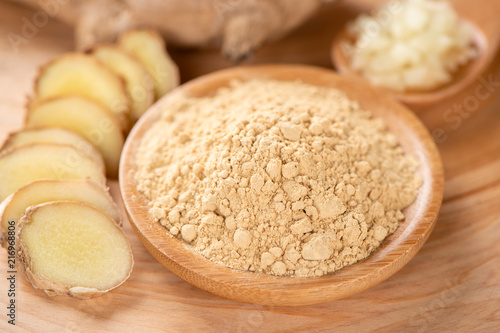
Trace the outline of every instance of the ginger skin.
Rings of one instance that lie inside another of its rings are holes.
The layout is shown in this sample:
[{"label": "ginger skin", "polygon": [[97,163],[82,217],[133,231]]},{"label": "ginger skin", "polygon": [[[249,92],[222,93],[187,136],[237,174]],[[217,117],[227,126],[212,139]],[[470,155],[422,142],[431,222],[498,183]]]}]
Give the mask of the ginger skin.
[{"label": "ginger skin", "polygon": [[[146,25],[158,29],[170,44],[182,47],[221,47],[222,54],[229,60],[235,62],[245,59],[263,44],[279,38],[302,23],[324,4],[336,1],[334,0],[266,0],[244,1],[216,0],[209,1],[189,0],[84,0],[69,0],[62,5],[54,4],[51,15],[60,20],[75,27],[75,41],[78,50],[85,50],[98,43],[114,42],[119,34],[125,30]],[[42,10],[38,0],[14,0]]]}]

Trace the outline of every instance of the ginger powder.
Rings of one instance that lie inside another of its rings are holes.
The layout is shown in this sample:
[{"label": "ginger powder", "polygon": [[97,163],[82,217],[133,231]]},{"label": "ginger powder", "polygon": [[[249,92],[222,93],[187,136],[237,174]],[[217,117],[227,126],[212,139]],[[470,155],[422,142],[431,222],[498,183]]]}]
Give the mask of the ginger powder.
[{"label": "ginger powder", "polygon": [[251,80],[244,82],[232,82],[229,87],[219,89],[214,96],[198,98],[177,95],[164,104],[161,118],[144,135],[136,155],[137,171],[135,177],[138,189],[149,199],[149,211],[155,221],[165,226],[167,232],[187,242],[193,251],[214,262],[231,268],[281,276],[285,275],[301,277],[321,276],[368,257],[387,236],[393,233],[404,218],[401,210],[414,201],[422,181],[417,174],[418,162],[403,151],[396,137],[387,130],[384,121],[374,118],[338,90],[301,83],[266,80]]}]

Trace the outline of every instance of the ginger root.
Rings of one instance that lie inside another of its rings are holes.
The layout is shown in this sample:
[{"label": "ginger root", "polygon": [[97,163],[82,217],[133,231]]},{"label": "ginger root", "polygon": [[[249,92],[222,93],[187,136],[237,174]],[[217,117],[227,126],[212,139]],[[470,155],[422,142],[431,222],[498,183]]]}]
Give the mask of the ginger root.
[{"label": "ginger root", "polygon": [[128,93],[131,98],[132,102],[130,113],[130,118],[133,123],[138,120],[141,115],[151,106],[154,101],[154,80],[140,61],[130,53],[116,45],[101,45],[91,50],[91,54],[107,66],[116,73],[122,76],[125,80]]},{"label": "ginger root", "polygon": [[69,145],[51,144],[30,144],[7,150],[0,155],[0,201],[2,201],[11,194],[21,187],[35,180],[44,179],[91,179],[103,185],[107,182],[104,173],[104,165],[97,162],[91,157]]},{"label": "ginger root", "polygon": [[133,259],[130,243],[123,232],[110,217],[101,211],[87,204],[67,201],[57,201],[30,207],[21,218],[16,236],[16,242],[19,246],[18,256],[27,277],[34,287],[44,290],[49,296],[62,295],[68,295],[83,299],[98,296],[121,285],[130,275],[133,265]]},{"label": "ginger root", "polygon": [[88,99],[77,96],[65,96],[36,102],[31,105],[27,113],[26,124],[27,128],[46,126],[61,127],[69,130],[89,140],[101,153],[104,159],[107,175],[117,178],[120,157],[122,148],[124,143],[124,136],[121,130],[119,122],[115,115],[105,108],[98,104]]},{"label": "ginger root", "polygon": [[[302,23],[325,3],[335,2],[335,0],[256,0],[252,1],[212,0],[203,1],[195,0],[70,0],[61,5],[57,5],[56,18],[75,27],[75,35],[77,50],[85,50],[96,44],[113,42],[120,33],[131,28],[147,25],[157,29],[164,35],[168,42],[176,46],[187,47],[222,47],[222,52],[230,61],[237,61],[245,58],[263,44],[281,37]],[[39,0],[15,0],[39,9],[44,10]]]},{"label": "ginger root", "polygon": [[32,182],[20,188],[14,193],[5,199],[0,206],[0,212],[1,242],[5,247],[9,226],[17,231],[17,225],[22,215],[28,207],[48,202],[57,201],[76,201],[86,203],[93,206],[102,211],[112,218],[116,224],[121,226],[122,222],[121,215],[116,205],[107,191],[105,187],[90,180],[54,180],[45,179]]},{"label": "ginger root", "polygon": [[119,46],[132,54],[140,60],[154,80],[155,97],[158,99],[174,88],[179,84],[179,70],[166,51],[165,44],[161,36],[155,30],[133,30],[127,31],[121,34],[118,41]]},{"label": "ginger root", "polygon": [[30,144],[43,143],[47,143],[64,144],[69,145],[79,150],[95,159],[97,163],[101,164],[104,163],[102,155],[94,145],[79,135],[63,128],[51,127],[41,127],[39,128],[27,128],[14,132],[10,133],[0,150],[5,150]]},{"label": "ginger root", "polygon": [[50,62],[41,68],[40,72],[35,82],[35,89],[34,103],[46,99],[64,96],[75,95],[87,98],[101,105],[111,111],[117,116],[124,131],[128,131],[130,127],[129,116],[131,101],[126,89],[124,79],[111,70],[101,62],[89,55],[74,53],[61,56]]}]

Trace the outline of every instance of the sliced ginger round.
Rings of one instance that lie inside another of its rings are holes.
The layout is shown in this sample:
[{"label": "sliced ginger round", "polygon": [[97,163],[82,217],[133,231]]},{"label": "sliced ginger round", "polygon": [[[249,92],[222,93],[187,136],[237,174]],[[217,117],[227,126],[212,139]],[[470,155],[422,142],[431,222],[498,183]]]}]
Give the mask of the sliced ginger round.
[{"label": "sliced ginger round", "polygon": [[43,128],[30,128],[32,129],[25,128],[19,131],[10,133],[2,148],[4,150],[29,144],[42,143],[46,143],[67,144],[93,157],[98,163],[103,164],[103,157],[97,148],[85,138],[71,131],[62,128],[50,127],[45,127]]},{"label": "sliced ginger round", "polygon": [[28,207],[44,203],[55,201],[75,201],[87,203],[102,211],[112,218],[116,224],[121,226],[122,222],[119,210],[105,187],[90,180],[49,180],[45,179],[32,182],[20,188],[14,193],[4,200],[0,206],[0,223],[2,234],[2,243],[4,246],[8,236],[9,225],[15,231],[19,220]]},{"label": "sliced ginger round", "polygon": [[19,249],[18,255],[28,278],[34,287],[44,290],[49,296],[62,295],[68,295],[83,299],[98,296],[121,285],[130,275],[133,265],[133,258],[130,243],[123,232],[107,214],[87,204],[67,201],[58,201],[30,207],[25,213],[21,219],[16,239]]},{"label": "sliced ginger round", "polygon": [[51,126],[64,128],[84,137],[97,147],[101,153],[105,161],[107,174],[112,177],[117,177],[120,157],[122,148],[124,143],[124,137],[117,119],[114,115],[98,104],[88,99],[77,96],[68,96],[39,101],[31,105],[27,115],[26,123],[27,127],[32,127]]},{"label": "sliced ginger round", "polygon": [[78,150],[68,145],[52,144],[31,144],[7,150],[0,155],[0,202],[21,187],[35,180],[44,179],[91,179],[102,185],[106,184],[106,178],[104,174],[104,165],[97,163],[94,159]]},{"label": "sliced ginger round", "polygon": [[144,29],[140,30],[133,30],[127,31],[121,34],[118,42],[119,46],[126,50],[138,58],[143,64],[154,80],[155,88],[155,97],[158,99],[176,87],[179,83],[179,71],[177,66],[167,53],[165,44],[163,39],[155,30],[149,29]]},{"label": "sliced ginger round", "polygon": [[130,98],[127,92],[124,80],[122,78],[92,56],[78,53],[71,53],[62,56],[50,62],[41,68],[40,72],[35,82],[35,101],[42,99],[71,95],[78,95],[94,101],[116,114],[124,131],[129,130],[129,124],[128,115],[130,107]]},{"label": "sliced ginger round", "polygon": [[100,45],[92,50],[92,55],[102,62],[115,72],[120,75],[125,79],[128,93],[132,100],[132,104],[131,108],[130,117],[133,122],[137,121],[142,114],[151,106],[154,101],[154,83],[153,79],[144,66],[138,59],[125,50],[115,45]]}]

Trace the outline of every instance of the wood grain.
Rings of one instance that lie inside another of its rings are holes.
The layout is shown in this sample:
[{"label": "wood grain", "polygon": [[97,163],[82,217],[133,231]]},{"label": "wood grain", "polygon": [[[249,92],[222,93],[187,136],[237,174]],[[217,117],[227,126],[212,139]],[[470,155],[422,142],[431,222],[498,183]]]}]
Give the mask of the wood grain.
[{"label": "wood grain", "polygon": [[[488,97],[454,121],[444,119],[443,114],[455,104],[462,104],[482,83],[477,81],[457,96],[417,112],[431,130],[441,129],[444,134],[436,135],[444,165],[446,178],[444,202],[435,229],[419,252],[403,269],[386,281],[362,293],[340,300],[317,305],[297,307],[275,307],[252,305],[224,299],[201,290],[179,279],[153,259],[135,235],[129,223],[125,221],[124,228],[132,244],[136,265],[130,279],[121,287],[98,299],[83,301],[62,297],[50,298],[40,291],[36,290],[18,273],[16,286],[17,324],[15,329],[8,323],[3,311],[0,315],[0,332],[91,332],[95,331],[126,332],[311,332],[388,332],[471,332],[492,332],[500,326],[500,185],[500,92],[497,85]],[[37,34],[15,52],[6,36],[8,32],[21,33],[23,18],[32,19],[34,12],[0,1],[0,141],[10,131],[21,127],[25,97],[31,90],[37,67],[52,58],[72,49],[72,31],[62,24],[51,22],[39,30]],[[344,4],[325,9],[301,28],[281,41],[260,50],[250,62],[255,63],[272,62],[309,64],[331,68],[329,51],[332,39],[343,23],[370,0],[352,0]],[[229,65],[214,51],[172,50],[184,81]],[[7,265],[6,251],[0,250],[0,305],[4,310],[8,302]],[[500,83],[500,59],[499,55],[482,76]],[[120,195],[116,183],[110,183],[112,194],[119,201]]]}]

